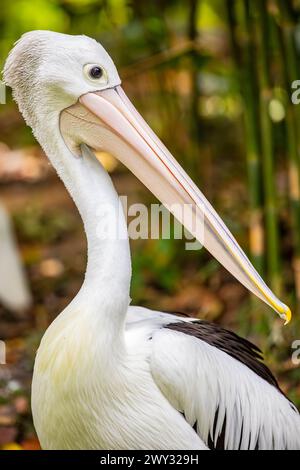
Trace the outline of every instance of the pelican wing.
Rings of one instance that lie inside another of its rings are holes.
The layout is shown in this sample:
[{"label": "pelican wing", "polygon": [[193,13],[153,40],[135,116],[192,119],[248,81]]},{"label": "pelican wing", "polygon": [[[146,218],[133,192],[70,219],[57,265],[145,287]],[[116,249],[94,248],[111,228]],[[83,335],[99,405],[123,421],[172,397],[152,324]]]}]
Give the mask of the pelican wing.
[{"label": "pelican wing", "polygon": [[154,379],[161,391],[173,406],[181,413],[202,439],[210,448],[239,449],[300,449],[300,418],[297,409],[281,392],[273,375],[262,362],[261,353],[254,345],[219,326],[196,320],[182,321],[177,318],[177,323],[172,322],[157,330],[152,336],[153,346],[150,364]]}]

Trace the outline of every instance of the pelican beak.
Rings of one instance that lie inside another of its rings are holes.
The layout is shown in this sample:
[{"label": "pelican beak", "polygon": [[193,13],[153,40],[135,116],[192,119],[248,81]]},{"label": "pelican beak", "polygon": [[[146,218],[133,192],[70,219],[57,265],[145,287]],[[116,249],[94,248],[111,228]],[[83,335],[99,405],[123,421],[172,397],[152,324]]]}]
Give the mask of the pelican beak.
[{"label": "pelican beak", "polygon": [[[174,215],[196,239],[200,241],[215,258],[248,289],[269,305],[288,323],[291,318],[291,311],[286,305],[282,303],[266,285],[224,223],[202,193],[159,139],[146,123],[127,97],[121,86],[81,96],[79,102],[84,109],[79,110],[68,108],[68,112],[74,115],[80,113],[82,119],[89,122],[89,139],[86,143],[96,149],[109,151],[130,169],[144,184]],[[189,208],[190,212],[182,210],[184,206]]]}]

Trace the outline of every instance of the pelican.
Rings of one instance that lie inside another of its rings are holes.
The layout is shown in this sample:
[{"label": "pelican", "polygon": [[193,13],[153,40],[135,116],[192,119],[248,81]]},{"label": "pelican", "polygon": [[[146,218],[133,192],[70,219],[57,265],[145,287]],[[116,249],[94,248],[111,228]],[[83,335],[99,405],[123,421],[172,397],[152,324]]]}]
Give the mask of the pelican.
[{"label": "pelican", "polygon": [[0,281],[0,303],[15,313],[20,318],[24,317],[25,311],[30,307],[32,300],[31,295],[19,252],[12,226],[9,214],[3,204],[0,203]]},{"label": "pelican", "polygon": [[[64,311],[49,326],[40,344],[35,361],[32,388],[32,407],[34,424],[43,449],[88,449],[205,450],[218,448],[231,449],[300,449],[300,419],[297,409],[282,393],[273,375],[262,362],[260,351],[251,343],[220,327],[198,319],[187,318],[130,305],[131,260],[125,216],[118,211],[119,198],[108,175],[92,151],[109,151],[132,171],[144,184],[243,285],[273,308],[287,323],[291,316],[289,308],[280,301],[265,284],[220,218],[201,192],[141,117],[124,93],[117,70],[111,58],[99,43],[87,36],[74,36],[46,31],[32,31],[22,36],[10,53],[4,68],[4,81],[11,89],[21,112],[76,204],[84,224],[88,246],[88,258],[85,276],[81,289]],[[199,228],[193,229],[190,217],[183,220],[180,206],[188,205],[197,218],[202,218],[203,238]],[[113,238],[99,237],[98,225],[112,227],[117,226],[121,236]],[[103,204],[108,204],[112,211],[100,210]]]}]

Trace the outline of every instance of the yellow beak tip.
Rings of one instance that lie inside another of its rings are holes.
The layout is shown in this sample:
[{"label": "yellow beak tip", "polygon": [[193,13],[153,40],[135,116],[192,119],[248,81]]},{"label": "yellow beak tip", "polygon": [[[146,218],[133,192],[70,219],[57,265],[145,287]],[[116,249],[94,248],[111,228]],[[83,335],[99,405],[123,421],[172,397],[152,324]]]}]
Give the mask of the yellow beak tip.
[{"label": "yellow beak tip", "polygon": [[286,307],[286,309],[284,313],[280,314],[281,318],[283,318],[285,320],[284,325],[286,325],[291,321],[292,315],[291,311],[289,307]]}]

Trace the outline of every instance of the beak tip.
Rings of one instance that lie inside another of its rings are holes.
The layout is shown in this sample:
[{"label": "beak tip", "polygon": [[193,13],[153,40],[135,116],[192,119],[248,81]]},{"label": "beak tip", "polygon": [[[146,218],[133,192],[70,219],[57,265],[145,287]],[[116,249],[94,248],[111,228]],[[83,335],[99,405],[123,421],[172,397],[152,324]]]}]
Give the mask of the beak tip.
[{"label": "beak tip", "polygon": [[279,314],[281,318],[283,318],[285,320],[284,325],[286,325],[290,322],[292,317],[292,313],[289,307],[287,306],[285,306],[285,312]]}]

